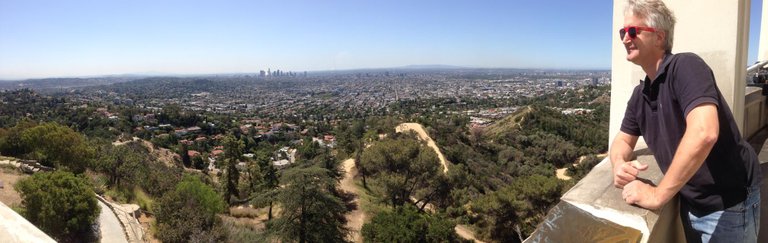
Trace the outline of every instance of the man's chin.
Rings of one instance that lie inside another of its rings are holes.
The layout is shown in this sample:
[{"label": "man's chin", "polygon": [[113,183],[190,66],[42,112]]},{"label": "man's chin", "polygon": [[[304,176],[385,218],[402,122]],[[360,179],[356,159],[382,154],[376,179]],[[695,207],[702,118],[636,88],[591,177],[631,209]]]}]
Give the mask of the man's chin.
[{"label": "man's chin", "polygon": [[626,60],[628,61],[636,64],[636,60],[637,56],[635,55],[629,54],[626,56]]}]

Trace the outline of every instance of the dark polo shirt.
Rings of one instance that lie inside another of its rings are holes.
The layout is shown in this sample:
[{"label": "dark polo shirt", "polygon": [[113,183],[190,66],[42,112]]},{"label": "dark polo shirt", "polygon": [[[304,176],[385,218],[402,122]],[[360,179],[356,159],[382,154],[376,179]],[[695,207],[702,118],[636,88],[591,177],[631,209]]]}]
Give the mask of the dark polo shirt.
[{"label": "dark polo shirt", "polygon": [[730,109],[716,85],[712,70],[700,57],[692,53],[667,54],[659,68],[659,74],[653,82],[647,77],[635,88],[629,101],[621,127],[621,131],[634,136],[643,136],[663,172],[666,173],[686,129],[686,117],[691,110],[700,105],[707,103],[716,104],[719,122],[719,136],[714,146],[701,167],[679,192],[683,200],[691,206],[693,212],[706,213],[725,209],[745,200],[748,186],[760,184],[761,176],[757,156],[751,147],[741,136]]}]

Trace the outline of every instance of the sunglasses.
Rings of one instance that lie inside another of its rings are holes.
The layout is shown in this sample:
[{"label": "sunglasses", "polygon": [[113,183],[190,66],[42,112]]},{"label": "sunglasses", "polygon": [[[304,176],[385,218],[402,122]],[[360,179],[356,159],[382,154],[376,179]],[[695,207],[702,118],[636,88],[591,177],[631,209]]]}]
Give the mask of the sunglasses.
[{"label": "sunglasses", "polygon": [[632,26],[628,26],[620,29],[619,32],[621,40],[623,40],[626,34],[629,34],[630,39],[635,39],[640,32],[643,31],[656,32],[656,29],[649,27]]}]

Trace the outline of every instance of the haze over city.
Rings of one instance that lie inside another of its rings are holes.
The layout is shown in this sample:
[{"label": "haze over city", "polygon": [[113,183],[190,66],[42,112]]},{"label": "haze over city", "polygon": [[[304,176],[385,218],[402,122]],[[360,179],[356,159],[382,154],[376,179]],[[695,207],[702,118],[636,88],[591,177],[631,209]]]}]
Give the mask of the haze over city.
[{"label": "haze over city", "polygon": [[[131,74],[174,74],[256,73],[267,68],[297,71],[338,70],[439,64],[466,67],[503,68],[610,69],[610,42],[615,32],[612,28],[612,3],[608,1],[351,1],[231,1],[220,2],[200,1],[31,1],[1,0],[0,5],[0,80],[35,78]],[[752,1],[749,64],[755,61],[756,46],[762,0]]]}]

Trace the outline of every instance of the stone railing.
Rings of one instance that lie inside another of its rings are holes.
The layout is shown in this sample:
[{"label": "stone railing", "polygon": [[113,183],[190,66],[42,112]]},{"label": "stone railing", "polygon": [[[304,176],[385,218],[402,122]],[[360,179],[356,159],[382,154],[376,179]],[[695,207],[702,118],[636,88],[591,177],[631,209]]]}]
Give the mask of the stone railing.
[{"label": "stone railing", "polygon": [[136,218],[134,214],[135,210],[127,210],[123,208],[123,206],[113,203],[98,195],[96,195],[97,199],[103,203],[106,204],[117,217],[127,237],[128,242],[134,243],[137,242],[145,242],[144,235],[144,231],[140,223]]},{"label": "stone railing", "polygon": [[[658,210],[653,211],[626,204],[621,197],[621,190],[613,186],[612,179],[612,166],[608,157],[593,168],[591,172],[561,197],[561,202],[552,209],[544,220],[534,232],[525,242],[685,242],[684,236],[678,215],[678,206],[675,202],[668,204]],[[648,164],[649,168],[637,176],[654,184],[661,180],[662,174],[653,157],[643,150],[638,152],[637,160],[644,164]]]}]

